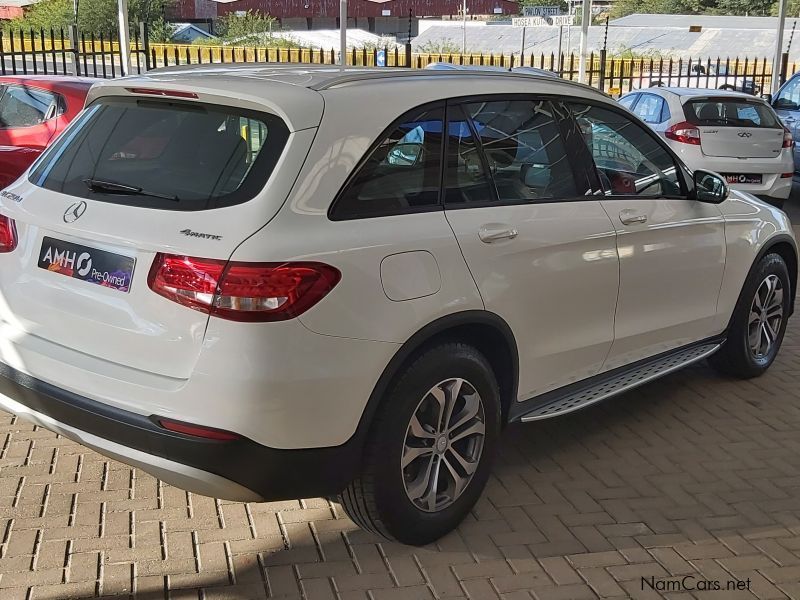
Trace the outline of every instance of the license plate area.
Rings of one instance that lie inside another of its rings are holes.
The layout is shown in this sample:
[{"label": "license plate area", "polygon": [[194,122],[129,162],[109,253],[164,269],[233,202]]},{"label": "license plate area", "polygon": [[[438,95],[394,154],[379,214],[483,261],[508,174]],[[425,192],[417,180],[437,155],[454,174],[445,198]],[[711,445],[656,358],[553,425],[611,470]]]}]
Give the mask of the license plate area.
[{"label": "license plate area", "polygon": [[728,184],[762,184],[762,174],[723,174]]},{"label": "license plate area", "polygon": [[136,260],[133,258],[94,248],[49,237],[44,237],[41,245],[37,267],[56,273],[124,292],[129,292]]}]

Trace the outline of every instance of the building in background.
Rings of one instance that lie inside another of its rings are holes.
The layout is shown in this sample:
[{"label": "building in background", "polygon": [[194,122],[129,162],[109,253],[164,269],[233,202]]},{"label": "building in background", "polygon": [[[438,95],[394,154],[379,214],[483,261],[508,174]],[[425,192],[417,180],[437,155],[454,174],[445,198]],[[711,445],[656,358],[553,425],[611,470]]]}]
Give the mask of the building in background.
[{"label": "building in background", "polygon": [[[204,21],[228,14],[254,11],[272,16],[277,19],[282,28],[293,30],[333,29],[338,28],[339,0],[236,0],[232,2],[219,3],[208,0],[178,0],[169,14],[171,20],[185,22]],[[409,30],[409,17],[411,14],[412,30],[416,32],[418,18],[430,17],[460,18],[463,0],[348,0],[348,26],[360,28],[378,34],[400,34]],[[468,14],[469,18],[511,15],[520,13],[517,0],[468,0]]]}]

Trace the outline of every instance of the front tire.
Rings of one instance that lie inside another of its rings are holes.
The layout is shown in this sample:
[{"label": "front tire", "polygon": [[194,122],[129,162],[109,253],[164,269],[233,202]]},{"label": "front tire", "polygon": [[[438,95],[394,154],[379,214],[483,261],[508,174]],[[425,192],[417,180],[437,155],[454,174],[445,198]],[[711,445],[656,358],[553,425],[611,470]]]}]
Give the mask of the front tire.
[{"label": "front tire", "polygon": [[342,493],[339,500],[349,517],[362,528],[403,543],[417,545],[430,543],[455,528],[468,513],[485,487],[500,430],[501,408],[499,388],[494,374],[486,358],[474,347],[461,343],[446,343],[428,349],[420,354],[397,375],[379,409],[371,428],[364,452],[362,473]]},{"label": "front tire", "polygon": [[709,359],[710,364],[718,371],[724,374],[744,379],[761,376],[774,361],[783,340],[790,308],[791,282],[785,262],[779,254],[771,253],[763,257],[749,275],[736,306],[725,345]]}]

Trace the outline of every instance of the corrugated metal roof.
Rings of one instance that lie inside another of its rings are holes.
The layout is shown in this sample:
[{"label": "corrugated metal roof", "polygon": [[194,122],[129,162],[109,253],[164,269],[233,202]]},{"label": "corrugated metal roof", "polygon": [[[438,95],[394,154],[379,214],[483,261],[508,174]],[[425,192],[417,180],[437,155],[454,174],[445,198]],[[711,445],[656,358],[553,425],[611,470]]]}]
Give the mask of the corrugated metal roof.
[{"label": "corrugated metal roof", "polygon": [[[637,55],[660,55],[666,58],[719,58],[723,60],[727,57],[770,58],[774,52],[775,32],[768,30],[754,30],[745,32],[733,29],[704,28],[700,33],[689,33],[688,28],[666,27],[615,27],[609,27],[607,46],[610,55],[631,51]],[[490,54],[520,52],[522,29],[508,25],[469,26],[466,31],[466,44],[468,52]],[[463,31],[461,27],[453,25],[434,25],[424,30],[411,43],[415,52],[427,47],[436,47],[446,40],[450,46],[461,48]],[[557,53],[559,30],[553,27],[526,28],[526,53],[544,54]],[[569,37],[568,28],[564,28],[562,46],[564,54],[577,53],[580,36],[580,27],[574,26]],[[606,29],[602,26],[592,26],[589,31],[588,47],[590,52],[598,53],[602,47]],[[800,41],[795,39],[790,52],[790,60],[800,60]],[[571,36],[571,46],[567,43]]]},{"label": "corrugated metal roof", "polygon": [[[777,28],[778,21],[776,17],[735,16],[715,15],[680,15],[658,14],[632,14],[610,21],[611,26],[642,27],[688,27],[694,25],[705,27],[725,29],[773,30]],[[786,18],[786,29],[791,29],[792,23],[800,19]]]}]

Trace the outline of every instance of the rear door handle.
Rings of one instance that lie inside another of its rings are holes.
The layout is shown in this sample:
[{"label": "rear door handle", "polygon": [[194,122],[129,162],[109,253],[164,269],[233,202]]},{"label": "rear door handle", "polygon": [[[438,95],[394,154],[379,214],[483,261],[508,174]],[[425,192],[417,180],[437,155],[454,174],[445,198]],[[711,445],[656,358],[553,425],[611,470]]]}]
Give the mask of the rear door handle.
[{"label": "rear door handle", "polygon": [[647,221],[647,217],[645,214],[637,213],[630,209],[626,209],[620,212],[619,217],[621,222],[626,225],[645,223]]},{"label": "rear door handle", "polygon": [[504,227],[500,225],[488,225],[480,227],[478,234],[481,241],[485,243],[494,243],[492,242],[508,239],[513,239],[518,236],[518,232],[515,228],[509,227]]}]

